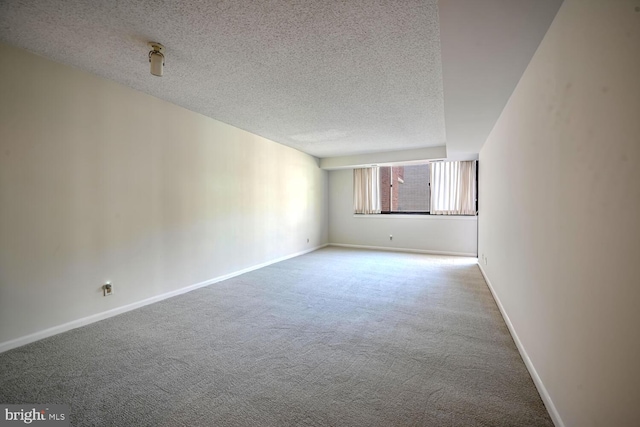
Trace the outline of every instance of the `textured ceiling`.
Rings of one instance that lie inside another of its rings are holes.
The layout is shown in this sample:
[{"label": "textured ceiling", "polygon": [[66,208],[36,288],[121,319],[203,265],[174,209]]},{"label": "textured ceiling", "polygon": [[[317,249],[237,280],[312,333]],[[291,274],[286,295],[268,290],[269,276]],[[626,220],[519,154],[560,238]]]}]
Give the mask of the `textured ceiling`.
[{"label": "textured ceiling", "polygon": [[[444,106],[437,0],[361,0],[177,1],[130,0],[124,1],[60,0],[40,1],[0,1],[0,40],[66,64],[72,65],[318,157],[334,156],[445,145]],[[157,41],[165,45],[166,63],[164,78],[149,75],[147,41]]]},{"label": "textured ceiling", "polygon": [[[380,152],[421,152],[428,147],[445,146],[448,158],[476,158],[479,152],[563,0],[250,0],[213,1],[141,0],[0,0],[0,40],[110,79],[318,157],[331,157]],[[149,75],[147,41],[159,41],[166,46],[167,63],[163,79]]]}]

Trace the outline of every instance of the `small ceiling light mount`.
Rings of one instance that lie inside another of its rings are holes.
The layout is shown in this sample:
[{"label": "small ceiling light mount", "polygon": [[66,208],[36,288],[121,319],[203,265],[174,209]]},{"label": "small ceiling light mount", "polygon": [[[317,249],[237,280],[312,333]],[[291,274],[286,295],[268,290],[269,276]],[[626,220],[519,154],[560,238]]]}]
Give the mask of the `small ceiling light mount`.
[{"label": "small ceiling light mount", "polygon": [[150,71],[152,75],[160,77],[163,76],[163,67],[165,62],[164,51],[164,47],[162,44],[155,42],[149,42],[148,45],[151,49],[149,53]]}]

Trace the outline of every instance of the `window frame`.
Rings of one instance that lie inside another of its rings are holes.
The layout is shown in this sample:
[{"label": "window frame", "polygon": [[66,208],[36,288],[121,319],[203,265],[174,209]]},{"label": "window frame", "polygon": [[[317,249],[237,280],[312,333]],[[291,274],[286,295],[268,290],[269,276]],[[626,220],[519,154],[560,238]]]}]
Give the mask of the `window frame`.
[{"label": "window frame", "polygon": [[[475,171],[475,214],[461,214],[449,215],[431,214],[431,199],[429,202],[429,211],[385,211],[381,209],[380,213],[367,215],[367,214],[355,214],[353,215],[366,216],[378,216],[382,215],[393,216],[395,215],[400,216],[404,215],[417,217],[422,216],[457,218],[469,218],[478,217],[479,213],[479,162],[478,160],[470,160],[475,162],[476,166]],[[390,169],[389,174],[390,178],[393,174],[392,169],[394,167],[399,167],[414,166],[424,164],[429,165],[439,161],[431,161],[424,163],[401,163],[393,165],[378,166],[381,168],[386,167]],[[389,206],[391,209],[392,203],[392,189],[389,195]],[[431,184],[430,180],[428,184],[429,190],[429,197],[431,197]],[[431,177],[431,170],[428,171]],[[392,184],[389,188],[393,189]]]},{"label": "window frame", "polygon": [[[392,180],[394,167],[406,167],[428,165],[429,167],[429,178],[431,173],[430,166],[432,162],[426,162],[415,164],[411,163],[405,164],[400,164],[385,166],[379,166],[380,169],[384,167],[389,169],[390,182],[389,201],[390,210],[393,204],[393,189],[394,189]],[[381,210],[380,215],[431,215],[431,204],[429,199],[429,211],[393,211],[391,210],[387,211]],[[430,179],[428,183],[429,191],[429,197],[431,197],[431,184]],[[381,187],[380,193],[383,194],[382,185]]]}]

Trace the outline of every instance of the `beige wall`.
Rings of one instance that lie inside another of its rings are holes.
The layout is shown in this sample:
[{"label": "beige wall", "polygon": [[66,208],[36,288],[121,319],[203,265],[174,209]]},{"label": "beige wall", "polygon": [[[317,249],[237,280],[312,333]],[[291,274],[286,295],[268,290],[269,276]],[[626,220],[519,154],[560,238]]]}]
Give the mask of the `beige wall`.
[{"label": "beige wall", "polygon": [[484,269],[525,351],[565,426],[637,426],[640,419],[640,148],[640,17],[638,0],[566,0],[480,153],[479,256],[488,258]]},{"label": "beige wall", "polygon": [[[459,255],[476,256],[477,244],[477,217],[451,216],[397,215],[353,215],[353,169],[332,170],[329,174],[329,241],[333,244],[341,244],[393,249],[398,250],[403,249],[436,253],[445,253]],[[391,234],[394,240],[388,239]]]},{"label": "beige wall", "polygon": [[[0,270],[0,344],[37,331],[174,290],[324,244],[328,240],[327,211],[327,173],[318,168],[318,160],[300,152],[106,80],[0,44]],[[111,279],[115,291],[112,297],[101,297],[100,286]]]}]

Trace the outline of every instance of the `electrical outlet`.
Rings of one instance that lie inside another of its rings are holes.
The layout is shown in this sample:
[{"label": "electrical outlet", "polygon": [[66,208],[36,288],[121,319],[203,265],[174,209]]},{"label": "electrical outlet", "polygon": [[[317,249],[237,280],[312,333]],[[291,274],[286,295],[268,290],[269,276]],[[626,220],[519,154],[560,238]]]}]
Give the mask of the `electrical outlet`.
[{"label": "electrical outlet", "polygon": [[389,239],[392,240],[393,238],[392,234],[391,236],[390,234]]},{"label": "electrical outlet", "polygon": [[111,283],[112,282],[108,282],[102,286],[103,292],[103,296],[109,296],[113,294],[113,287]]},{"label": "electrical outlet", "polygon": [[484,264],[487,265],[488,263],[488,259],[485,255],[484,260]]}]

